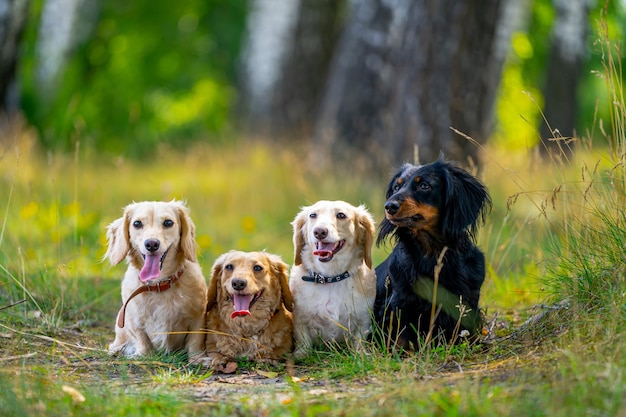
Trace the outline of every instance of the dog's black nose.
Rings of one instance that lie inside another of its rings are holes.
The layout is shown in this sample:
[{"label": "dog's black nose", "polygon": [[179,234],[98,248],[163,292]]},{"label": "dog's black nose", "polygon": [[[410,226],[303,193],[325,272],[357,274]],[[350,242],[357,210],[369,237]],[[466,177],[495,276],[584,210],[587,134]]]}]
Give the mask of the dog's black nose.
[{"label": "dog's black nose", "polygon": [[231,284],[234,290],[239,291],[240,291],[246,288],[248,282],[242,279],[233,279],[231,282]]},{"label": "dog's black nose", "polygon": [[159,249],[160,245],[160,244],[159,240],[155,239],[147,239],[144,243],[145,248],[150,252],[155,252]]},{"label": "dog's black nose", "polygon": [[394,200],[395,201],[387,201],[384,206],[385,209],[387,213],[392,214],[392,215],[398,212],[400,208],[400,203]]},{"label": "dog's black nose", "polygon": [[316,239],[321,240],[325,239],[326,238],[328,234],[328,230],[325,228],[320,227],[316,227],[315,229],[314,227],[313,233]]}]

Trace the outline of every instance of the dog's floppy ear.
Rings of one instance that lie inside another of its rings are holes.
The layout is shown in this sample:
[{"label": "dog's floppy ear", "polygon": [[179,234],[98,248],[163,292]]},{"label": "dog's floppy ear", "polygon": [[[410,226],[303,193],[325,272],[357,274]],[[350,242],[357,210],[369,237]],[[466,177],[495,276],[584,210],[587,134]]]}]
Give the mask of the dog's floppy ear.
[{"label": "dog's floppy ear", "polygon": [[486,215],[490,210],[492,206],[492,202],[486,187],[480,181],[465,170],[451,163],[441,162],[445,175],[446,190],[445,199],[445,211],[442,223],[442,229],[445,236],[456,237],[468,232],[470,236],[474,237],[478,225],[484,220]]},{"label": "dog's floppy ear", "polygon": [[224,262],[226,257],[226,253],[217,258],[213,265],[212,270],[211,276],[207,292],[207,301],[206,312],[210,311],[215,305],[219,305],[217,301],[219,296],[221,276]]},{"label": "dog's floppy ear", "polygon": [[188,208],[182,204],[179,203],[177,210],[181,228],[181,233],[180,246],[183,256],[188,260],[195,263],[197,260],[196,253],[195,226],[190,217]]},{"label": "dog's floppy ear", "polygon": [[364,260],[366,264],[369,268],[372,268],[372,248],[375,230],[374,220],[371,214],[369,213],[364,205],[361,205],[356,208],[356,237],[357,245],[362,248]]},{"label": "dog's floppy ear", "polygon": [[279,282],[281,291],[281,299],[283,304],[288,311],[293,312],[294,306],[294,300],[289,287],[288,265],[282,261],[280,257],[276,255],[269,255],[269,259],[271,263],[272,272],[277,278]]},{"label": "dog's floppy ear", "polygon": [[109,259],[111,265],[117,265],[126,257],[130,249],[129,233],[130,211],[130,206],[127,206],[123,216],[113,221],[107,228],[106,236],[107,236],[108,247],[103,259]]},{"label": "dog's floppy ear", "polygon": [[390,235],[396,230],[396,226],[394,225],[385,217],[379,225],[378,230],[378,234],[376,242],[377,246],[380,246],[386,239]]},{"label": "dog's floppy ear", "polygon": [[298,265],[302,264],[301,252],[305,244],[304,230],[303,230],[306,220],[306,212],[305,214],[306,207],[303,207],[300,213],[299,213],[291,224],[293,228],[293,234],[294,256],[294,265],[298,266]]}]

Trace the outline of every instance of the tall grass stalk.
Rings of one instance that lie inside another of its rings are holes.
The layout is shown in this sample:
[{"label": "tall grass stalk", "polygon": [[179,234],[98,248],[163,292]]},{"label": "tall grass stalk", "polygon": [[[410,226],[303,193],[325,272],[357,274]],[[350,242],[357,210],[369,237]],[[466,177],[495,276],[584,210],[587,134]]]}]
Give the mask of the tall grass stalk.
[{"label": "tall grass stalk", "polygon": [[606,17],[608,4],[602,11],[601,17],[598,23],[600,35],[599,43],[601,48],[604,74],[601,74],[605,81],[610,101],[609,105],[611,128],[611,135],[605,134],[611,151],[611,155],[614,165],[615,185],[621,207],[625,207],[626,197],[626,148],[626,101],[624,94],[621,44],[612,42]]},{"label": "tall grass stalk", "polygon": [[[15,171],[13,172],[11,177],[8,195],[6,199],[6,205],[1,228],[0,233],[0,250],[2,247],[3,241],[9,215],[9,209],[11,202],[12,197],[15,183],[15,177],[17,169],[17,162],[16,164]],[[19,162],[19,154],[20,153],[16,152],[16,161]]]}]

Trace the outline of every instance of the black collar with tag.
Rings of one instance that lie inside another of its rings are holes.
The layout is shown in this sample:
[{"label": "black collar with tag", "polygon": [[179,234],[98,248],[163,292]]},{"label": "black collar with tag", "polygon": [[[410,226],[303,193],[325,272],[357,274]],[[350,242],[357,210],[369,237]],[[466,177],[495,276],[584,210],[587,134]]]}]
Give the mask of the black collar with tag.
[{"label": "black collar with tag", "polygon": [[333,283],[339,282],[350,277],[350,273],[347,271],[343,273],[335,276],[329,277],[323,275],[316,272],[309,272],[310,276],[302,276],[302,280],[308,282],[312,282],[320,284]]}]

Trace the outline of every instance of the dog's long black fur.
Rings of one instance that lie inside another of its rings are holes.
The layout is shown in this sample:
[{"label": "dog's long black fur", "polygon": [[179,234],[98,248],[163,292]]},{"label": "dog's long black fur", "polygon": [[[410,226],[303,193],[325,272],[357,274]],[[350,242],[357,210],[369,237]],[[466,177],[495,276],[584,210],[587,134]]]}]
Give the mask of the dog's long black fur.
[{"label": "dog's long black fur", "polygon": [[464,329],[474,336],[480,332],[482,325],[478,307],[480,292],[485,276],[485,261],[483,253],[475,246],[474,239],[477,228],[491,208],[492,202],[486,187],[476,178],[461,168],[440,158],[435,162],[421,166],[404,164],[390,182],[386,193],[385,218],[379,226],[378,245],[391,238],[394,246],[388,258],[376,268],[377,292],[374,308],[375,319],[383,339],[408,350],[417,349],[419,336],[427,335],[430,328],[435,272],[438,260],[443,251],[441,270],[438,275],[436,313],[432,335],[433,339],[450,341]]}]

